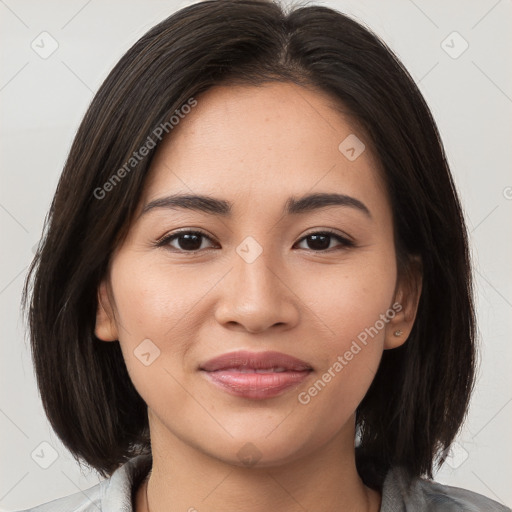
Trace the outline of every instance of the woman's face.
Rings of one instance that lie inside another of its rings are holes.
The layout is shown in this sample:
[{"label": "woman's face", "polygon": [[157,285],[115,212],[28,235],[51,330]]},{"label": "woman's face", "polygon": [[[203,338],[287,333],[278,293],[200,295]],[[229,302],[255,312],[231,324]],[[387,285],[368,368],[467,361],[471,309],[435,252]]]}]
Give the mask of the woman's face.
[{"label": "woman's face", "polygon": [[[109,277],[101,284],[96,333],[101,340],[119,340],[130,378],[148,406],[153,446],[170,447],[180,443],[232,464],[246,464],[249,459],[267,467],[306,456],[333,442],[353,451],[354,413],[375,376],[383,350],[404,343],[415,319],[406,313],[407,296],[401,296],[397,280],[391,208],[374,159],[361,133],[328,105],[330,99],[321,93],[289,84],[273,84],[260,87],[215,87],[197,98],[198,103],[161,145],[153,161],[139,208],[127,238],[112,257]],[[232,367],[216,378],[242,383],[239,387],[216,385],[213,373],[200,370],[209,359],[239,350],[255,352],[278,351],[308,363],[310,371],[255,377]],[[181,196],[206,196],[221,203],[219,208],[171,205],[165,198]],[[300,200],[311,194],[337,194],[354,199],[326,202]],[[256,380],[294,383],[285,387],[251,386]],[[181,237],[159,241],[180,231]],[[298,207],[286,210],[293,198]],[[399,338],[392,333],[398,329],[404,332]],[[201,235],[182,236],[191,230]]]}]

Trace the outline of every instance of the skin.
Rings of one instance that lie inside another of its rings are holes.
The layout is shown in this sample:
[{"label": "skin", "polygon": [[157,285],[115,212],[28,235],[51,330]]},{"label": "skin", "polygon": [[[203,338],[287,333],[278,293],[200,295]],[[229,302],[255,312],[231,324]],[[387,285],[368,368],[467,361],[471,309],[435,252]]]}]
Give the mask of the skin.
[{"label": "skin", "polygon": [[[397,278],[391,206],[379,174],[378,161],[367,148],[355,161],[349,161],[337,147],[352,132],[364,141],[364,137],[351,122],[332,107],[332,99],[321,92],[282,82],[261,86],[216,86],[197,98],[198,104],[158,147],[130,233],[111,258],[109,271],[99,288],[96,336],[106,342],[119,340],[130,377],[147,405],[154,461],[146,487],[151,511],[239,511],[242,503],[244,512],[290,511],[379,511],[381,495],[365,486],[356,471],[354,454],[355,410],[372,382],[383,352],[403,344],[411,331],[421,290],[420,275],[409,292]],[[306,361],[315,369],[306,381],[274,398],[258,401],[230,395],[208,382],[197,366],[218,355],[239,349],[281,351]],[[357,335],[374,324],[396,301],[403,307],[306,406],[298,402],[298,394],[309,389],[350,347]],[[183,209],[154,208],[140,216],[144,204],[178,192],[213,196],[233,203],[232,218]],[[338,205],[286,217],[282,213],[286,199],[314,192],[347,194],[363,202],[371,212],[371,218],[354,208]],[[161,237],[182,228],[204,231],[209,238],[198,238],[197,251],[191,254],[179,238],[159,248],[154,245]],[[333,236],[320,251],[305,236],[328,228],[353,239],[357,247],[345,247]],[[252,236],[264,251],[249,264],[235,250],[247,236]],[[133,353],[146,338],[159,348],[161,354],[147,367]],[[252,443],[261,458],[252,466],[245,465],[236,454],[247,443]],[[136,512],[147,510],[145,482],[136,490]],[[398,328],[404,332],[399,338],[393,334]]]}]

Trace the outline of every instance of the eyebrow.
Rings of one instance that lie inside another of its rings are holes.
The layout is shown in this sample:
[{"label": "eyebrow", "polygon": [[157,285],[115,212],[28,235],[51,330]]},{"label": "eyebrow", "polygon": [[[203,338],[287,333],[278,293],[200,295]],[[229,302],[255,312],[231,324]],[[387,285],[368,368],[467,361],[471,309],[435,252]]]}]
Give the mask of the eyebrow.
[{"label": "eyebrow", "polygon": [[[140,216],[152,210],[161,208],[170,209],[187,209],[225,217],[230,217],[233,210],[233,204],[228,201],[204,195],[175,194],[169,196],[156,199],[150,202],[144,206]],[[372,220],[372,215],[364,203],[357,199],[347,195],[335,193],[312,193],[298,198],[294,197],[289,197],[285,204],[284,211],[285,215],[294,215],[301,214],[333,206],[349,207],[361,212]]]}]

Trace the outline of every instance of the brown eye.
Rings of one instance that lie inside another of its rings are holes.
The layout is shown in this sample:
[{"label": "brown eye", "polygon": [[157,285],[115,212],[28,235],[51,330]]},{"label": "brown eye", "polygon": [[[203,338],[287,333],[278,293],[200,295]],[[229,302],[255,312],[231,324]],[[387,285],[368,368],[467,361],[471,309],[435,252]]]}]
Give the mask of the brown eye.
[{"label": "brown eye", "polygon": [[311,233],[305,237],[300,240],[300,242],[306,241],[308,247],[303,248],[311,250],[318,252],[329,250],[336,247],[331,247],[331,243],[333,239],[337,241],[341,247],[352,247],[355,245],[352,241],[337,234],[333,232],[328,231],[319,232]]},{"label": "brown eye", "polygon": [[206,239],[212,241],[207,235],[199,231],[182,231],[177,233],[171,234],[158,241],[157,246],[164,246],[184,252],[194,252],[205,248],[202,242]]}]

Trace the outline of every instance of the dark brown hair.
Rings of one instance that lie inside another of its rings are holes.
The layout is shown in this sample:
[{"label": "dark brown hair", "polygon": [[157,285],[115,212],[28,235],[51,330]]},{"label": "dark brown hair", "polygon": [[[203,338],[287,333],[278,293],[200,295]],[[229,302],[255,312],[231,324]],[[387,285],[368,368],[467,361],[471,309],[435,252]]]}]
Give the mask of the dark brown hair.
[{"label": "dark brown hair", "polygon": [[[288,9],[264,0],[207,0],[180,10],[148,31],[121,58],[97,92],[76,134],[47,217],[43,236],[25,283],[23,301],[28,314],[32,354],[43,405],[53,429],[78,462],[84,461],[106,477],[122,463],[139,453],[150,450],[147,407],[130,380],[118,342],[102,343],[94,336],[98,285],[104,276],[114,249],[126,234],[139,199],[151,161],[160,141],[154,133],[171,115],[212,86],[237,83],[257,86],[270,81],[291,82],[326,92],[351,115],[363,129],[381,166],[392,208],[399,277],[408,275],[414,254],[422,260],[423,285],[416,320],[407,342],[399,348],[385,351],[378,372],[356,414],[361,441],[356,450],[357,468],[367,484],[378,488],[389,466],[403,465],[415,476],[432,476],[433,466],[452,442],[466,414],[474,378],[475,356],[475,321],[467,235],[461,208],[435,123],[418,87],[390,49],[365,27],[341,13],[323,6],[295,6]],[[148,143],[150,137],[155,143],[132,168],[125,167],[137,150]],[[112,178],[123,167],[122,180]]]}]

